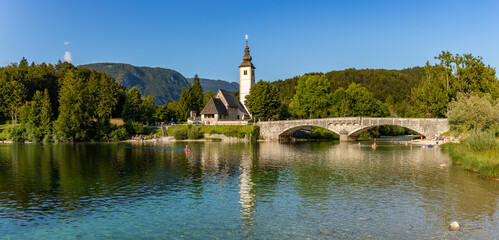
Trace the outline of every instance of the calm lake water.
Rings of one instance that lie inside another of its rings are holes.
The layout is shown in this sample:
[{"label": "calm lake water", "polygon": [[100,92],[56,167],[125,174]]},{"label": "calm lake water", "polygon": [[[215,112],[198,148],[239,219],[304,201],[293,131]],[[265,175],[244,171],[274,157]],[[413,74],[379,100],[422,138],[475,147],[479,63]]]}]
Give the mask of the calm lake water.
[{"label": "calm lake water", "polygon": [[[360,239],[499,239],[499,181],[481,179],[457,166],[451,164],[447,151],[431,148],[419,148],[387,143],[379,145],[374,152],[368,144],[360,146],[351,143],[323,142],[290,144],[268,143],[244,143],[197,142],[189,144],[193,152],[186,154],[182,149],[186,143],[154,144],[131,144],[127,143],[105,144],[0,144],[0,238],[7,239],[165,239],[301,239],[305,238],[322,239],[354,238]],[[457,220],[461,225],[461,231],[449,232],[448,224]]]}]

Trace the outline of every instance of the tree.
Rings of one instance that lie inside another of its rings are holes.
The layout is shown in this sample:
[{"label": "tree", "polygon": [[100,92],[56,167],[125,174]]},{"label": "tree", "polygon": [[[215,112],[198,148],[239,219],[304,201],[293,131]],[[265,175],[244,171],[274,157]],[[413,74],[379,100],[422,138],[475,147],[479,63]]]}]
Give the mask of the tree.
[{"label": "tree", "polygon": [[366,88],[354,83],[352,83],[345,92],[347,96],[349,105],[348,107],[350,112],[351,116],[376,117],[385,117],[389,115],[388,107],[380,101],[375,98],[373,94],[366,89]]},{"label": "tree", "polygon": [[447,114],[449,123],[452,129],[462,132],[471,131],[476,134],[480,131],[488,128],[495,124],[499,123],[499,103],[492,104],[492,99],[489,93],[481,97],[474,93],[467,94],[461,93],[457,93],[457,99],[449,103],[449,110]]},{"label": "tree", "polygon": [[[217,94],[209,90],[207,90],[204,94],[204,99],[202,107],[203,105],[203,107],[207,104],[210,99],[215,97],[216,95]],[[201,109],[202,111],[202,108]]]},{"label": "tree", "polygon": [[257,84],[253,85],[250,90],[250,94],[246,96],[246,100],[245,104],[248,108],[249,112],[255,117],[265,120],[269,119],[276,120],[280,119],[280,108],[279,93],[277,87],[268,82],[260,80]]},{"label": "tree", "polygon": [[184,121],[188,118],[189,112],[191,109],[191,95],[190,97],[191,90],[192,89],[190,82],[188,85],[188,89],[183,88],[181,93],[177,108],[177,116],[180,120]]},{"label": "tree", "polygon": [[21,108],[24,103],[26,96],[25,89],[24,85],[16,81],[11,81],[7,88],[8,93],[7,98],[8,98],[6,102],[9,107],[10,114],[12,122],[13,124],[17,123],[17,119],[19,115],[19,112]]},{"label": "tree", "polygon": [[493,99],[499,97],[499,82],[495,75],[495,69],[485,65],[481,57],[475,57],[470,54],[458,55],[447,51],[434,58],[441,62],[431,66],[427,61],[424,75],[421,79],[421,84],[412,89],[412,102],[417,116],[426,117],[442,117],[446,116],[448,104],[456,97],[459,92],[466,93],[490,93]]},{"label": "tree", "polygon": [[46,136],[51,133],[51,116],[52,112],[50,104],[50,100],[48,90],[45,90],[43,94],[39,91],[36,92],[33,98],[33,101],[27,102],[23,107],[21,111],[20,121],[24,126],[26,130],[27,140],[37,142],[41,141]]},{"label": "tree", "polygon": [[193,80],[193,84],[191,90],[190,96],[191,98],[191,110],[197,111],[199,113],[202,109],[204,106],[204,95],[202,87],[200,83],[200,81],[197,74],[196,74]]},{"label": "tree", "polygon": [[425,74],[421,81],[421,86],[413,89],[412,92],[412,97],[413,107],[417,117],[444,117],[447,111],[447,105],[450,100],[448,95],[453,95],[452,91],[447,92],[446,80],[448,72],[443,66],[431,66],[428,61],[425,67]]},{"label": "tree", "polygon": [[171,115],[166,117],[169,117],[165,120],[172,121],[177,121],[178,117],[177,115],[178,109],[178,102],[174,100],[169,100],[166,105],[167,109],[171,112]]},{"label": "tree", "polygon": [[143,115],[142,122],[144,122],[148,125],[152,122],[154,121],[155,107],[155,102],[154,97],[150,96],[146,96],[148,97],[142,97],[142,102],[141,106],[143,109]]},{"label": "tree", "polygon": [[100,122],[108,121],[111,117],[112,112],[114,108],[118,102],[118,95],[119,87],[113,78],[109,77],[105,74],[101,73],[99,77],[99,82],[95,85],[99,87],[96,93],[97,98],[96,101],[96,115]]},{"label": "tree", "polygon": [[69,69],[61,80],[61,86],[59,94],[59,115],[55,126],[59,140],[66,141],[82,141],[91,139],[89,133],[93,124],[93,102],[88,100],[93,98],[90,93],[90,89],[87,87],[88,77],[82,72],[77,69]]},{"label": "tree", "polygon": [[296,93],[293,98],[290,104],[290,108],[295,116],[305,118],[309,118],[326,117],[327,113],[330,103],[330,84],[325,76],[315,75],[313,76],[305,75],[300,77],[298,81],[298,85],[296,87]]},{"label": "tree", "polygon": [[134,121],[141,122],[144,118],[145,113],[145,109],[143,108],[143,104],[142,97],[138,89],[134,87],[132,87],[126,94],[126,98],[125,103],[123,107],[123,111],[122,115],[123,119],[125,122],[130,121]]},{"label": "tree", "polygon": [[331,98],[331,102],[332,104],[330,110],[330,116],[333,117],[345,117],[350,116],[353,114],[351,112],[349,98],[345,89],[341,88],[338,88],[334,93]]}]

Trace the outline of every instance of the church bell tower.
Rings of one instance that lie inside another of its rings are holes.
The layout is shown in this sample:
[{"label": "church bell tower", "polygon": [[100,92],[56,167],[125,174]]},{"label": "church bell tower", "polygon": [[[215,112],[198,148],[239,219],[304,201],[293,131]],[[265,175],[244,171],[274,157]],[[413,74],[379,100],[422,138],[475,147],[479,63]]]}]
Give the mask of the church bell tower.
[{"label": "church bell tower", "polygon": [[251,58],[250,53],[248,45],[248,37],[246,34],[246,40],[245,53],[243,57],[243,61],[239,67],[240,71],[239,92],[239,100],[248,111],[248,109],[245,104],[245,97],[250,94],[250,90],[251,88],[255,83],[255,68],[251,61],[253,59]]}]

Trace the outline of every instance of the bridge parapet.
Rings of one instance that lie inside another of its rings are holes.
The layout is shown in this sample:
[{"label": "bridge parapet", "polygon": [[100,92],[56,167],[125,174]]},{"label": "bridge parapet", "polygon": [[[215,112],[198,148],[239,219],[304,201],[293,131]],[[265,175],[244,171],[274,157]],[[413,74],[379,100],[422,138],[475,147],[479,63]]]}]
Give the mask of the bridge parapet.
[{"label": "bridge parapet", "polygon": [[260,126],[260,135],[267,140],[279,140],[283,138],[290,138],[293,132],[304,127],[315,126],[327,129],[340,135],[340,141],[348,141],[355,140],[362,132],[374,127],[389,125],[399,126],[411,129],[425,136],[432,136],[435,134],[441,134],[449,130],[448,121],[447,119],[413,118],[373,118],[351,117],[344,118],[334,118],[312,119],[291,120],[277,121],[265,121],[256,123]]}]

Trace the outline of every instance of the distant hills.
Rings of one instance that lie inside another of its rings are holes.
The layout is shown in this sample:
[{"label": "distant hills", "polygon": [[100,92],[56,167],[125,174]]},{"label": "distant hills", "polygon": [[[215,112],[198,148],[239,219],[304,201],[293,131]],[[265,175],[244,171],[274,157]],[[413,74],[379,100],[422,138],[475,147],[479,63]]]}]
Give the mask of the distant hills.
[{"label": "distant hills", "polygon": [[[213,92],[217,92],[219,88],[220,89],[223,89],[231,92],[238,91],[239,89],[239,84],[235,82],[229,82],[222,80],[214,80],[202,78],[200,78],[200,82],[202,86],[204,91],[205,91],[209,90]],[[194,78],[187,78],[188,81],[192,83],[193,79]]]},{"label": "distant hills", "polygon": [[[157,104],[163,104],[172,99],[178,101],[183,87],[187,87],[188,83],[192,82],[192,78],[187,79],[180,73],[174,70],[163,68],[139,67],[128,64],[118,63],[92,63],[78,66],[105,73],[114,78],[128,89],[135,87],[140,91],[142,95],[149,95],[154,97]],[[239,88],[238,84],[220,80],[200,79],[200,83],[205,91],[210,90],[215,92],[220,88],[230,91],[237,91]]]}]

